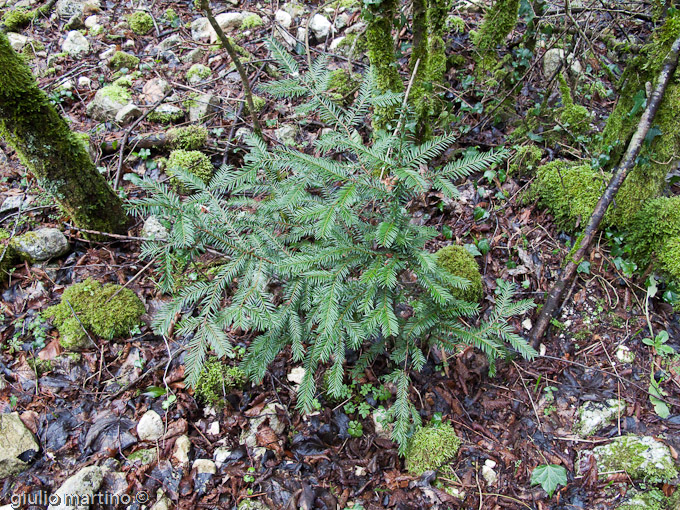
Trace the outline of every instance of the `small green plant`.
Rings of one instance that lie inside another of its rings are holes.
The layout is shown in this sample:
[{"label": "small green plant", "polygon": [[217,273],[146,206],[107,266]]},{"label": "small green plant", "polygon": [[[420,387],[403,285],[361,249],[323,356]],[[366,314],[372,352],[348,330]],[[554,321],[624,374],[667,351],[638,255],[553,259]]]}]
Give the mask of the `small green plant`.
[{"label": "small green plant", "polygon": [[539,465],[533,470],[531,478],[531,485],[539,485],[547,492],[549,497],[552,497],[558,485],[566,486],[567,482],[567,470],[562,466],[551,464],[546,464],[544,465]]},{"label": "small green plant", "polygon": [[243,481],[246,483],[252,483],[256,480],[254,475],[256,471],[256,469],[252,466],[247,469],[247,473],[243,477]]},{"label": "small green plant", "polygon": [[426,471],[438,469],[446,463],[453,459],[459,449],[461,442],[450,423],[440,423],[421,428],[414,434],[409,443],[406,453],[406,467],[408,471],[418,476]]},{"label": "small green plant", "polygon": [[348,431],[347,431],[350,436],[356,438],[362,437],[363,433],[363,428],[362,424],[358,421],[353,420],[349,422],[348,427]]},{"label": "small green plant", "polygon": [[[420,146],[410,140],[406,127],[413,117],[408,109],[400,110],[403,94],[377,91],[373,72],[366,72],[355,101],[348,109],[334,103],[328,94],[329,73],[326,56],[320,57],[304,75],[295,61],[276,40],[268,42],[273,55],[286,78],[263,85],[259,90],[279,98],[307,98],[296,110],[302,115],[316,115],[333,128],[304,153],[291,148],[269,149],[262,139],[251,135],[243,168],[222,167],[208,182],[178,167],[173,176],[194,194],[181,198],[170,186],[147,179],[131,178],[148,193],[132,207],[137,214],[158,216],[172,224],[167,244],[144,243],[142,256],[160,259],[164,291],[174,289],[171,260],[178,252],[192,261],[209,249],[221,251],[225,261],[209,281],[199,281],[186,285],[154,318],[155,330],[165,332],[180,317],[175,332],[192,336],[185,361],[188,384],[196,386],[210,349],[220,356],[234,356],[227,329],[234,328],[256,332],[241,367],[253,381],[262,381],[269,365],[282,350],[290,345],[293,362],[304,362],[305,373],[298,391],[298,409],[311,413],[319,382],[327,371],[327,394],[338,399],[345,391],[346,350],[353,349],[362,353],[350,371],[356,378],[380,356],[386,356],[390,371],[383,379],[396,387],[396,399],[387,412],[394,423],[392,434],[404,454],[410,433],[420,424],[419,414],[409,399],[410,372],[421,370],[432,345],[452,351],[461,343],[478,347],[489,357],[491,374],[495,373],[495,360],[515,352],[530,359],[537,353],[510,327],[509,318],[533,308],[531,300],[513,302],[514,284],[499,281],[495,309],[471,326],[480,306],[454,297],[450,289],[466,289],[471,283],[438,267],[435,255],[425,250],[426,243],[438,236],[437,229],[412,223],[407,205],[432,189],[454,199],[459,195],[453,181],[504,160],[505,150],[471,154],[441,167],[428,164],[454,142],[454,135],[435,137]],[[400,111],[397,133],[375,132],[368,136],[358,133],[372,107],[394,108]],[[406,275],[416,276],[409,284]]]},{"label": "small green plant", "polygon": [[669,340],[669,336],[668,331],[662,330],[653,339],[649,338],[645,338],[641,341],[646,345],[651,346],[656,354],[657,355],[665,359],[670,355],[675,354],[675,350],[670,346],[664,344]]}]

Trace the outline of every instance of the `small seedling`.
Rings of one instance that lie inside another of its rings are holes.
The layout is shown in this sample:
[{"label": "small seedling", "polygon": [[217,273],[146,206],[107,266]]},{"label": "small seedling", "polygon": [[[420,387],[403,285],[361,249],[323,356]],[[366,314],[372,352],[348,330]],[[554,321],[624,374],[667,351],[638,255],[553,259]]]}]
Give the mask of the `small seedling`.
[{"label": "small seedling", "polygon": [[667,331],[663,330],[658,333],[654,339],[649,338],[645,338],[641,341],[646,345],[653,347],[655,353],[665,359],[667,356],[675,353],[675,350],[671,346],[665,345],[669,339],[669,335]]},{"label": "small seedling", "polygon": [[361,423],[357,421],[353,420],[349,422],[348,427],[348,434],[352,437],[357,438],[362,437],[363,433],[363,427]]}]

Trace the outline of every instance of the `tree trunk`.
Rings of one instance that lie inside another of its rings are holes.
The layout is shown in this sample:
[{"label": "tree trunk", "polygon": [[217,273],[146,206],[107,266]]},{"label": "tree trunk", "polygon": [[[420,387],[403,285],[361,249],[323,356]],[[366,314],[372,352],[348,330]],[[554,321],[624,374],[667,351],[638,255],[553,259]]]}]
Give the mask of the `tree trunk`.
[{"label": "tree trunk", "polygon": [[111,233],[124,233],[128,220],[121,201],[95,167],[82,141],[71,130],[39,87],[30,69],[12,49],[6,35],[0,29],[0,134],[17,153],[25,166],[38,180],[41,186],[50,193],[66,212],[77,226],[92,230]]}]

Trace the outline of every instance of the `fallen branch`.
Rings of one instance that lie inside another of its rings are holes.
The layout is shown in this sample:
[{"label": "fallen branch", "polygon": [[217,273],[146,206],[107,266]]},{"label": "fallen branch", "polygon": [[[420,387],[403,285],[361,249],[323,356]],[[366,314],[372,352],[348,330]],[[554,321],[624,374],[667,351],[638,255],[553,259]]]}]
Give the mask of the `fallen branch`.
[{"label": "fallen branch", "polygon": [[575,252],[571,253],[560,279],[553,284],[545,304],[532,331],[531,340],[532,345],[536,348],[548,327],[554,311],[558,308],[564,290],[576,273],[579,263],[584,257],[590,245],[609,206],[613,201],[619,189],[630,171],[634,168],[636,161],[648,132],[662,100],[667,87],[678,64],[678,54],[680,50],[680,37],[674,42],[662,68],[656,88],[649,99],[647,106],[641,118],[636,131],[632,138],[624,155],[604,193],[599,200],[583,233],[577,240],[578,245]]},{"label": "fallen branch", "polygon": [[201,8],[205,13],[212,27],[215,31],[222,45],[226,50],[229,56],[232,60],[241,78],[244,94],[252,121],[254,130],[257,135],[261,135],[261,128],[257,116],[253,102],[249,79],[233,46],[217,22],[210,7],[208,0],[201,0]]}]

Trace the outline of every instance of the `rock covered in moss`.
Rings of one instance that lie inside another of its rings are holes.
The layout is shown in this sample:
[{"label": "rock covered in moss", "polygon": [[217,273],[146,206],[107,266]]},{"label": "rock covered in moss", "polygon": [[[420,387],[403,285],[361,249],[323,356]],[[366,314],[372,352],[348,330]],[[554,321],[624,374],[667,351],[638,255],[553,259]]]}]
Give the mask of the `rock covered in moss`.
[{"label": "rock covered in moss", "polygon": [[430,426],[419,429],[412,437],[410,441],[405,455],[406,469],[413,474],[418,476],[422,475],[425,471],[436,470],[454,458],[460,446],[461,442],[452,426],[448,423],[443,423],[438,426]]},{"label": "rock covered in moss", "polygon": [[198,381],[195,388],[195,393],[198,400],[211,405],[221,407],[225,404],[225,396],[235,388],[242,386],[246,379],[245,373],[241,368],[229,366],[222,362],[219,358],[212,356],[206,361]]},{"label": "rock covered in moss", "polygon": [[327,90],[332,94],[331,97],[336,102],[347,105],[352,101],[352,95],[358,88],[360,81],[360,76],[352,73],[344,69],[338,69],[331,72],[328,83]]},{"label": "rock covered in moss", "polygon": [[609,424],[626,409],[626,402],[616,399],[609,399],[604,402],[596,402],[588,401],[579,408],[578,413],[579,419],[574,428],[576,433],[583,437],[591,436],[603,427]]},{"label": "rock covered in moss", "polygon": [[185,112],[180,107],[169,104],[161,104],[153,111],[149,113],[147,117],[149,121],[167,125],[180,122],[185,119]]},{"label": "rock covered in moss", "polygon": [[210,78],[212,74],[210,68],[202,64],[197,63],[192,65],[186,74],[186,78],[189,83],[199,83],[206,80]]},{"label": "rock covered in moss", "polygon": [[[654,489],[644,492],[639,492],[633,495],[623,503],[615,508],[617,510],[677,510],[678,506],[672,504],[671,498],[666,498],[661,490]],[[676,494],[680,494],[677,489],[676,490]]]},{"label": "rock covered in moss", "polygon": [[131,29],[135,34],[140,35],[145,35],[151,31],[154,27],[153,19],[150,14],[144,11],[137,11],[130,15],[128,19],[128,23]]},{"label": "rock covered in moss", "polygon": [[191,173],[200,179],[205,183],[209,182],[214,172],[214,168],[208,157],[200,151],[173,150],[168,160],[168,167],[167,172],[171,177],[171,183],[182,193],[188,193],[185,188],[174,175],[174,172],[179,169]]},{"label": "rock covered in moss", "polygon": [[641,436],[629,435],[615,438],[609,444],[596,447],[591,451],[597,462],[598,473],[624,472],[635,480],[640,480],[650,483],[661,483],[670,481],[678,475],[669,447],[649,436]]},{"label": "rock covered in moss", "polygon": [[60,334],[60,343],[66,350],[81,350],[91,347],[89,339],[83,328],[93,335],[108,339],[129,334],[131,329],[139,324],[142,316],[145,312],[144,304],[131,290],[115,284],[103,284],[91,278],[83,282],[72,285],[65,290],[59,304],[49,307],[45,313],[46,317],[51,317]]},{"label": "rock covered in moss", "polygon": [[665,273],[676,282],[680,282],[680,235],[669,238],[665,241],[661,250],[658,255],[661,266]]},{"label": "rock covered in moss", "polygon": [[648,200],[635,216],[630,227],[631,232],[628,240],[638,261],[643,264],[648,263],[654,253],[661,254],[664,250],[666,242],[680,235],[680,196],[674,197],[660,197]]},{"label": "rock covered in moss", "polygon": [[55,228],[43,228],[38,230],[28,232],[13,239],[11,243],[17,255],[31,263],[42,261],[61,256],[69,251],[69,244],[62,232]]},{"label": "rock covered in moss", "polygon": [[81,57],[86,55],[90,50],[90,45],[86,37],[77,30],[73,30],[68,33],[66,38],[62,44],[62,50],[71,56],[76,57]]},{"label": "rock covered in moss", "polygon": [[438,265],[453,275],[467,280],[470,284],[464,289],[452,286],[451,291],[455,298],[476,303],[480,302],[483,296],[483,288],[482,279],[478,265],[474,258],[464,247],[456,245],[451,245],[440,249],[435,255],[436,255]]},{"label": "rock covered in moss", "polygon": [[112,84],[99,89],[86,108],[87,115],[96,120],[103,122],[114,120],[116,116],[124,107],[130,103],[132,97],[130,92],[127,88],[117,85]]},{"label": "rock covered in moss", "polygon": [[110,67],[114,70],[119,70],[124,68],[129,69],[135,69],[139,65],[140,59],[134,55],[127,53],[123,51],[116,51],[112,56],[108,63],[109,67]]},{"label": "rock covered in moss", "polygon": [[191,100],[188,106],[189,108],[189,117],[191,122],[196,123],[202,122],[206,120],[216,112],[221,100],[215,95],[207,93],[207,94],[200,95]]},{"label": "rock covered in moss", "polygon": [[170,146],[175,149],[192,150],[197,150],[203,147],[207,141],[208,134],[207,130],[204,126],[192,125],[170,129],[167,134],[170,139]]},{"label": "rock covered in moss", "polygon": [[255,28],[264,25],[264,21],[262,19],[258,14],[252,13],[248,13],[244,18],[240,27],[244,30]]}]

